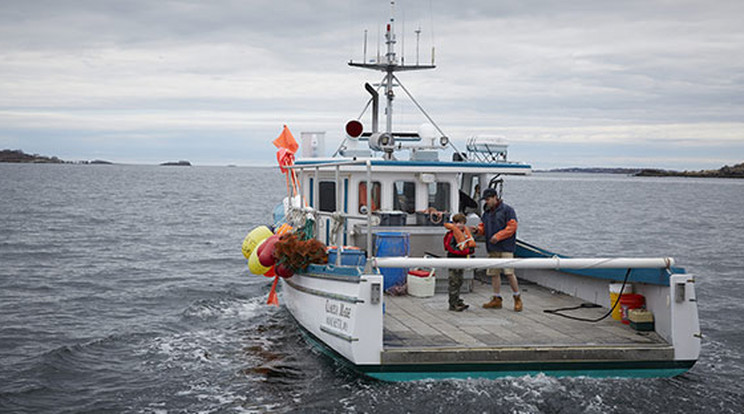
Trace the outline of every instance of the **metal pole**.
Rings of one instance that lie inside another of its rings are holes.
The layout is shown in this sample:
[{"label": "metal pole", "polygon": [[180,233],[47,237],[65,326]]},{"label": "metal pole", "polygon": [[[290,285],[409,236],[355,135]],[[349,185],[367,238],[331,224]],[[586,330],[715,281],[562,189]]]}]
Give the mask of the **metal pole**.
[{"label": "metal pole", "polygon": [[464,269],[477,268],[507,268],[530,269],[598,269],[619,268],[623,269],[634,268],[671,268],[675,262],[673,258],[561,258],[557,257],[547,258],[517,258],[513,259],[479,258],[466,259],[456,258],[422,258],[400,257],[378,257],[373,259],[373,266],[386,268],[425,267],[456,268]]},{"label": "metal pole", "polygon": [[[319,208],[319,168],[315,166],[315,170],[313,188],[314,192],[313,197],[313,207],[315,211],[320,211]],[[313,232],[314,234],[314,238],[318,239],[319,229],[319,222],[315,222]]]},{"label": "metal pole", "polygon": [[[336,261],[335,265],[338,266],[341,264],[341,258],[343,251],[343,239],[339,236],[341,236],[342,226],[339,226],[335,234],[337,249]],[[335,209],[337,213],[340,209],[341,201],[340,171],[340,166],[336,165],[335,170],[336,192],[336,204]]]},{"label": "metal pole", "polygon": [[367,206],[367,233],[366,237],[367,251],[367,258],[371,260],[373,251],[372,244],[372,233],[371,224],[372,220],[371,216],[372,212],[371,204],[372,198],[372,192],[371,185],[372,187],[371,166],[371,160],[366,160],[367,173],[366,180]]},{"label": "metal pole", "polygon": [[[392,16],[386,32],[387,56],[387,71],[386,88],[385,92],[387,100],[386,115],[387,115],[386,130],[387,134],[392,134],[393,98],[394,100],[393,81],[393,71],[392,67],[395,63],[395,58],[394,45],[395,41],[394,36],[394,27],[393,25],[394,19]],[[394,2],[391,2],[391,7],[394,7]]]},{"label": "metal pole", "polygon": [[[397,77],[391,73],[391,75],[398,83],[398,84],[417,107],[422,113],[442,136],[446,136],[436,123],[421,106],[415,99],[412,95],[405,87]],[[460,153],[457,149],[451,139],[448,139],[448,143],[456,153]]]}]

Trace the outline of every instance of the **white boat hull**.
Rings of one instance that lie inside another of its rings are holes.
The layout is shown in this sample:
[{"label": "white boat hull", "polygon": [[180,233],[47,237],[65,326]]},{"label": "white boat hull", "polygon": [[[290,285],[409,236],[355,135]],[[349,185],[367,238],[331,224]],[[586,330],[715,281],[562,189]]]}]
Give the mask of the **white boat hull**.
[{"label": "white boat hull", "polygon": [[283,280],[282,294],[284,302],[292,315],[302,327],[328,347],[355,365],[379,365],[383,343],[383,318],[382,275],[340,276],[325,278],[310,271],[303,274],[297,274],[289,279]]},{"label": "white boat hull", "polygon": [[[590,343],[585,346],[514,346],[494,345],[483,347],[449,347],[429,348],[398,346],[386,348],[383,338],[384,311],[382,290],[383,280],[380,274],[365,275],[359,267],[311,266],[308,271],[284,280],[282,290],[283,302],[299,324],[313,339],[333,356],[365,375],[384,380],[413,380],[429,378],[493,378],[544,373],[557,376],[576,375],[604,377],[659,377],[679,375],[693,366],[700,353],[700,335],[692,275],[684,274],[670,274],[668,286],[641,282],[642,276],[634,276],[636,289],[645,296],[647,306],[656,316],[656,330],[664,346],[655,345],[642,349],[635,346],[600,346]],[[553,269],[522,269],[519,277],[537,284],[606,307],[610,307],[607,280]]]}]

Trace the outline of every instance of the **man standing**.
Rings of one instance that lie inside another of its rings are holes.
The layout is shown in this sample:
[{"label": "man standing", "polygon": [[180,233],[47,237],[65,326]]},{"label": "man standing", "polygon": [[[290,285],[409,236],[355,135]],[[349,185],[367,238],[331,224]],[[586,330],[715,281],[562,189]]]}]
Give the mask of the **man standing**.
[{"label": "man standing", "polygon": [[[516,214],[513,208],[506,204],[500,199],[497,191],[492,188],[488,188],[483,191],[481,199],[485,200],[484,211],[481,217],[481,222],[476,230],[480,234],[485,235],[487,250],[490,258],[513,258],[516,247],[516,231],[518,226]],[[491,301],[483,305],[484,308],[500,309],[502,305],[502,298],[500,293],[501,283],[501,268],[487,268],[487,274],[491,276],[494,295]],[[504,268],[503,272],[508,278],[514,296],[514,311],[522,311],[523,306],[516,277],[513,268]]]}]

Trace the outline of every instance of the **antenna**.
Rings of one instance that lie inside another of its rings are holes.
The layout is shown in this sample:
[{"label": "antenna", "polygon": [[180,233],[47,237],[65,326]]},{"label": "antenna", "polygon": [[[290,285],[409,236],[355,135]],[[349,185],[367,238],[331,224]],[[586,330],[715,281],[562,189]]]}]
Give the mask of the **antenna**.
[{"label": "antenna", "polygon": [[418,67],[419,63],[419,49],[420,35],[422,31],[420,27],[420,25],[416,31],[415,29],[416,37],[416,64]]},{"label": "antenna", "polygon": [[405,20],[403,19],[401,23],[402,24],[401,47],[401,65],[405,65],[405,47],[404,49],[405,43]]},{"label": "antenna", "polygon": [[366,63],[367,61],[367,29],[365,29],[364,32],[364,52],[363,63]]},{"label": "antenna", "polygon": [[378,24],[377,44],[377,56],[376,63],[379,63],[380,61],[380,28]]}]

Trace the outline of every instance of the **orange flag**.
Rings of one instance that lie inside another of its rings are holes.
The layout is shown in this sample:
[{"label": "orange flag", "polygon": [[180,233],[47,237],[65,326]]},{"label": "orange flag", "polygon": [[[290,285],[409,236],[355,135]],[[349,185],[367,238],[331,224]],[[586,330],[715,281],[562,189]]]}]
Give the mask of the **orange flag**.
[{"label": "orange flag", "polygon": [[276,290],[279,278],[279,276],[275,276],[268,298],[267,303],[269,305],[279,306],[279,303]]},{"label": "orange flag", "polygon": [[297,150],[299,146],[289,129],[285,124],[279,137],[274,140],[273,143],[277,148],[284,148],[294,154]]}]

